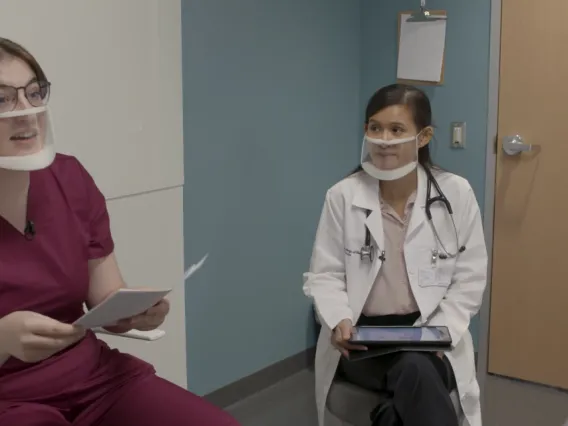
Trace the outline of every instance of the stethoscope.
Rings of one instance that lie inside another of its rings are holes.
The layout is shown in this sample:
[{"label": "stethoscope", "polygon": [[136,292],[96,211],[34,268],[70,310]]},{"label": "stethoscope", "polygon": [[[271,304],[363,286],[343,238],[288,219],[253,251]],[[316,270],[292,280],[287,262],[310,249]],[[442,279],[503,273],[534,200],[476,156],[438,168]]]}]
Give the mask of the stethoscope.
[{"label": "stethoscope", "polygon": [[[466,250],[465,245],[459,245],[459,241],[457,229],[453,216],[453,210],[451,204],[442,191],[438,183],[429,169],[425,167],[424,169],[427,175],[427,186],[425,206],[425,214],[438,244],[442,251],[436,249],[432,250],[432,264],[436,263],[438,259],[442,259],[455,258]],[[452,224],[454,231],[456,247],[459,247],[457,252],[449,252],[441,240],[432,220],[431,206],[436,202],[440,202],[445,206]],[[369,228],[365,224],[365,241],[359,253],[362,261],[367,257],[370,263],[374,258],[375,249],[371,242],[371,236]],[[378,259],[384,262],[386,259],[385,251],[381,249]],[[432,185],[439,195],[432,197]],[[372,211],[371,210],[365,210],[367,219]]]}]

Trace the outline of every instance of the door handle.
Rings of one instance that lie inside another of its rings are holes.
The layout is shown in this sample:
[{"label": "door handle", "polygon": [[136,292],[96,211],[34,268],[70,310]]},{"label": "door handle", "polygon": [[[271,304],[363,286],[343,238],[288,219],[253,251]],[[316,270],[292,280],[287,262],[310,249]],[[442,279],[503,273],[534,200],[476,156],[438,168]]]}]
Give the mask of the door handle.
[{"label": "door handle", "polygon": [[519,134],[514,136],[505,136],[503,139],[503,144],[502,148],[505,153],[510,156],[514,156],[519,154],[523,152],[528,152],[533,150],[537,146],[530,144],[526,144],[523,139]]}]

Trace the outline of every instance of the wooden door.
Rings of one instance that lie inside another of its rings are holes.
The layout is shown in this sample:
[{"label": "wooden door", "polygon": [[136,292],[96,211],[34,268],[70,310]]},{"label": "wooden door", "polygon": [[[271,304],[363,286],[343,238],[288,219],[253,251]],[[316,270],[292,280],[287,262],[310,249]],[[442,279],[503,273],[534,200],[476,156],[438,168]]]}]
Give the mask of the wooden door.
[{"label": "wooden door", "polygon": [[[490,327],[488,371],[492,373],[542,384],[568,389],[568,0],[502,0],[502,21],[497,158]],[[534,150],[511,156],[503,152],[503,137],[517,134],[521,135],[527,144],[539,145]]]}]

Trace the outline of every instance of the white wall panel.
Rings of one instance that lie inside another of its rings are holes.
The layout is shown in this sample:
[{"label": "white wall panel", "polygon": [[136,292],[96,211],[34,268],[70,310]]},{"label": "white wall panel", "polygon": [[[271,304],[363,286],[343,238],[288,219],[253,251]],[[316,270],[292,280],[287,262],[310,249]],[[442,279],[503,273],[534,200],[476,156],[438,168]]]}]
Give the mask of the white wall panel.
[{"label": "white wall panel", "polygon": [[181,67],[181,0],[1,0],[0,36],[10,38],[28,48],[37,58],[52,82],[52,99],[50,104],[54,125],[58,150],[76,155],[94,176],[107,199],[183,184],[182,86]]},{"label": "white wall panel", "polygon": [[127,339],[113,336],[103,336],[104,340],[114,347],[137,356],[153,364],[159,375],[185,388],[187,379],[186,362],[185,300],[183,278],[183,219],[182,215],[183,199],[183,187],[172,188],[135,196],[112,200],[108,204],[111,220],[111,225],[116,246],[116,253],[122,273],[130,287],[175,288],[168,298],[171,303],[171,312],[168,319],[162,328],[167,332],[166,336],[158,341],[150,342]]}]

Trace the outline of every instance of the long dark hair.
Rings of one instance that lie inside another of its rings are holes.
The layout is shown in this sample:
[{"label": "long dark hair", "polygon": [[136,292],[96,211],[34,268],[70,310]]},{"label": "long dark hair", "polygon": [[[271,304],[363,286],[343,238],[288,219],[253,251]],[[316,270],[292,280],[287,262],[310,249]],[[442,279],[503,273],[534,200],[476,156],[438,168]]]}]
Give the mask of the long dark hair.
[{"label": "long dark hair", "polygon": [[[432,126],[432,113],[430,101],[425,93],[421,90],[413,86],[402,84],[391,84],[380,89],[369,99],[365,113],[365,126],[369,123],[370,118],[382,110],[388,107],[398,105],[403,105],[410,109],[415,126],[420,131],[427,127]],[[418,163],[427,169],[431,169],[435,167],[432,161],[430,152],[429,143],[418,149]],[[357,173],[363,169],[360,164],[351,174]]]}]

